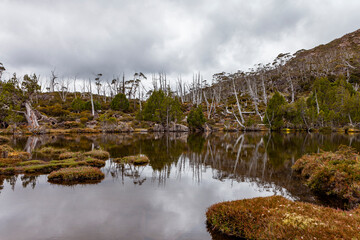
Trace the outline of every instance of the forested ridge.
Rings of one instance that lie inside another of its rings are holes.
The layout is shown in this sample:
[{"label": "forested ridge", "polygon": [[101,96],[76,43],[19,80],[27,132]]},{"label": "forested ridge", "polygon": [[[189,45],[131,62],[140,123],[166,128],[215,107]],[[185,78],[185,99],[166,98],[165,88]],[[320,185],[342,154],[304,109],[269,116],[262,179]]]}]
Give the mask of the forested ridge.
[{"label": "forested ridge", "polygon": [[[4,133],[28,132],[43,133],[50,129],[84,129],[81,131],[132,131],[137,129],[174,130],[179,129],[186,130],[185,125],[194,130],[260,130],[266,127],[273,130],[278,130],[283,128],[301,130],[333,130],[337,128],[359,128],[360,118],[360,94],[358,90],[360,82],[360,29],[331,42],[308,50],[300,50],[294,54],[286,53],[279,54],[272,63],[256,65],[247,71],[237,71],[233,73],[216,73],[211,80],[204,79],[200,73],[194,74],[192,81],[186,81],[179,77],[175,80],[169,79],[165,73],[146,75],[140,71],[130,76],[121,75],[108,80],[100,73],[88,79],[61,78],[55,70],[51,71],[46,81],[40,81],[39,76],[35,74],[28,74],[20,77],[15,74],[5,78],[6,63],[0,65],[0,122]],[[151,89],[143,87],[145,81],[151,81],[152,85]]]}]

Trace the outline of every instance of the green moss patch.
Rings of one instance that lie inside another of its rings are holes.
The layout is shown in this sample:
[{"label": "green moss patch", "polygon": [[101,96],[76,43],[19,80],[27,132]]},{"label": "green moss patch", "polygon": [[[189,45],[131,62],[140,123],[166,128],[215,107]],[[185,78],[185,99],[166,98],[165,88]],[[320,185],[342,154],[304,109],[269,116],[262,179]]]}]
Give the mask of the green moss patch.
[{"label": "green moss patch", "polygon": [[142,165],[149,163],[150,161],[148,157],[144,155],[140,154],[139,155],[129,156],[128,156],[121,158],[117,158],[113,159],[114,162],[124,164],[129,163],[127,164]]},{"label": "green moss patch", "polygon": [[321,195],[332,197],[344,202],[345,206],[349,208],[353,207],[360,203],[360,156],[355,149],[345,146],[340,146],[338,151],[334,152],[323,152],[314,154],[306,155],[296,161],[292,168],[302,176],[305,180],[306,185],[315,192]]},{"label": "green moss patch", "polygon": [[92,181],[99,181],[103,179],[104,178],[104,174],[97,168],[93,167],[75,167],[77,168],[73,168],[61,169],[57,171],[51,172],[48,177],[49,182],[59,183],[63,183],[68,184],[81,182]]},{"label": "green moss patch", "polygon": [[249,239],[355,239],[360,238],[360,219],[359,210],[347,211],[336,210],[331,208],[318,206],[310,203],[294,202],[286,199],[280,196],[272,196],[272,197],[248,199],[219,203],[211,206],[206,213],[208,226],[211,231],[218,231],[226,235]]}]

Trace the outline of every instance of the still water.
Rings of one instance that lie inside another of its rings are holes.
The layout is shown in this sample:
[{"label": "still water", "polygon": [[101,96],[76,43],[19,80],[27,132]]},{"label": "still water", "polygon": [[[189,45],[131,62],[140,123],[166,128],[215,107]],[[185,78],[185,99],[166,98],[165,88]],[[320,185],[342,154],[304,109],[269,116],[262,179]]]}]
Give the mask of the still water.
[{"label": "still water", "polygon": [[[166,134],[125,134],[49,136],[13,138],[10,144],[15,148],[30,151],[45,146],[52,146],[60,148],[67,148],[73,151],[87,151],[93,149],[103,149],[110,152],[111,157],[102,170],[106,176],[101,183],[93,185],[62,186],[48,183],[46,175],[36,176],[21,175],[5,178],[0,176],[0,240],[43,239],[175,239],[212,239],[211,234],[207,231],[205,214],[207,207],[218,202],[262,196],[281,195],[291,199],[319,203],[315,197],[304,187],[291,170],[292,164],[304,154],[324,150],[334,150],[341,144],[350,145],[360,150],[359,136],[338,134],[324,135],[313,133],[309,134],[249,133],[217,133],[208,135]],[[140,153],[147,155],[151,162],[147,166],[117,165],[110,159]],[[34,152],[32,159],[40,158]]]}]

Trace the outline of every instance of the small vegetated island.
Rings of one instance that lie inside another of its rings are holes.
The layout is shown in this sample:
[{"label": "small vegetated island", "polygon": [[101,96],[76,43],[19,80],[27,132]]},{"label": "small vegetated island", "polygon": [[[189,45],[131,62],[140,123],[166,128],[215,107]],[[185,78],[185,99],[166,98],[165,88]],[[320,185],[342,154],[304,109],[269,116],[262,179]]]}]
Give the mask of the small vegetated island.
[{"label": "small vegetated island", "polygon": [[241,200],[216,204],[210,207],[207,212],[208,225],[210,229],[232,236],[240,237],[248,239],[356,239],[360,238],[360,210],[359,206],[360,198],[360,155],[352,148],[345,146],[340,146],[338,151],[334,152],[324,152],[306,155],[297,160],[293,167],[294,170],[300,174],[307,186],[319,196],[329,198],[340,203],[347,211],[300,202],[294,202],[279,196]]},{"label": "small vegetated island", "polygon": [[[48,147],[44,147],[34,150],[33,154],[44,160],[35,160],[31,159],[32,154],[14,149],[5,143],[9,142],[9,138],[5,137],[0,137],[0,142],[3,142],[0,146],[0,175],[14,175],[18,174],[33,175],[48,174],[48,180],[52,183],[68,185],[90,183],[98,183],[105,177],[104,173],[99,169],[105,166],[105,161],[110,159],[110,155],[109,152],[101,150],[94,150],[86,152],[72,152],[67,149]],[[137,155],[135,156],[128,156],[120,159],[122,164],[130,164],[139,165],[148,163],[151,161],[144,155]]]}]

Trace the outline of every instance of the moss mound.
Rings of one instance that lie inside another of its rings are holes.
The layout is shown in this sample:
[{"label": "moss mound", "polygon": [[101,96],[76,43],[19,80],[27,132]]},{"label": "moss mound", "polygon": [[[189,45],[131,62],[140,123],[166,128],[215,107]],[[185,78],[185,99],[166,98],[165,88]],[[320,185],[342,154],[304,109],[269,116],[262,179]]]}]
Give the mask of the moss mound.
[{"label": "moss mound", "polygon": [[60,160],[75,158],[79,157],[79,155],[82,155],[78,152],[64,152],[60,154],[59,157]]},{"label": "moss mound", "polygon": [[103,179],[104,175],[98,168],[85,166],[83,167],[67,168],[52,172],[48,175],[48,179],[50,182],[59,183],[63,183],[68,184],[81,182],[94,181],[99,181]]},{"label": "moss mound", "polygon": [[87,156],[91,157],[102,160],[106,160],[110,158],[110,156],[109,152],[101,150],[95,150],[87,152],[86,151],[85,156]]},{"label": "moss mound", "polygon": [[306,155],[296,161],[292,168],[302,176],[306,181],[307,186],[316,193],[332,197],[344,202],[346,208],[351,208],[360,203],[360,156],[355,149],[345,146],[340,146],[337,152],[323,152],[314,154]]},{"label": "moss mound", "polygon": [[35,150],[34,153],[36,153],[38,156],[49,159],[59,159],[59,155],[65,152],[67,152],[67,149],[51,147],[43,147],[43,148]]},{"label": "moss mound", "polygon": [[310,203],[294,202],[286,199],[280,196],[273,196],[264,198],[257,198],[226,202],[216,204],[210,207],[206,213],[208,225],[210,231],[219,231],[226,235],[249,239],[355,239],[360,238],[360,217],[359,210],[350,211],[348,212],[325,207],[318,206]]},{"label": "moss mound", "polygon": [[139,155],[129,156],[128,156],[121,158],[117,158],[113,159],[114,162],[123,164],[127,163],[137,165],[143,165],[149,163],[150,161],[148,157],[144,155],[140,154]]},{"label": "moss mound", "polygon": [[[83,153],[79,152],[67,152],[62,149],[63,153],[60,153],[59,149],[56,149],[49,147],[41,149],[41,153],[53,155],[52,154],[57,155],[60,159],[48,161],[36,160],[29,160],[31,154],[24,152],[16,151],[6,145],[2,145],[0,148],[4,151],[2,155],[0,155],[0,175],[10,175],[23,173],[30,174],[48,174],[54,171],[65,168],[71,168],[83,166],[88,166],[100,168],[105,166],[105,161],[93,157],[87,156]],[[105,158],[104,156],[110,154],[107,152],[101,151],[100,154],[97,150],[95,156]]]}]

